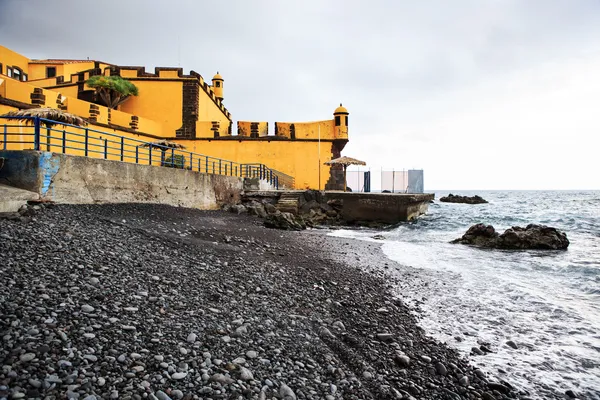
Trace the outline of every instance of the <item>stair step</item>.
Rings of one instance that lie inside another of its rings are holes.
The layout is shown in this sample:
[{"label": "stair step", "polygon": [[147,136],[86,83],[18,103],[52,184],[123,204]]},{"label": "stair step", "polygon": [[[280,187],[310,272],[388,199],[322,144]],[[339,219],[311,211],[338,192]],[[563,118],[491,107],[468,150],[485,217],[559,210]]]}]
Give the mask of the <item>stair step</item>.
[{"label": "stair step", "polygon": [[282,193],[276,205],[275,205],[277,209],[283,212],[289,212],[293,214],[298,214],[298,204],[299,198],[303,193]]}]

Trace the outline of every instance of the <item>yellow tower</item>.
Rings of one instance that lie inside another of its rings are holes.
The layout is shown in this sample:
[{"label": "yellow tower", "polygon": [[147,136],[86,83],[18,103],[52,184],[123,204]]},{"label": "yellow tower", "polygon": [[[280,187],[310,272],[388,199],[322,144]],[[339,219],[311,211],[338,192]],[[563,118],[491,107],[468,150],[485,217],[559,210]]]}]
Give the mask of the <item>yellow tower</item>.
[{"label": "yellow tower", "polygon": [[342,134],[348,135],[348,118],[349,112],[340,102],[340,106],[336,108],[334,112],[335,122],[335,131],[338,137]]},{"label": "yellow tower", "polygon": [[223,101],[223,83],[224,81],[222,77],[217,70],[217,74],[212,78],[212,89],[215,94],[217,98]]}]

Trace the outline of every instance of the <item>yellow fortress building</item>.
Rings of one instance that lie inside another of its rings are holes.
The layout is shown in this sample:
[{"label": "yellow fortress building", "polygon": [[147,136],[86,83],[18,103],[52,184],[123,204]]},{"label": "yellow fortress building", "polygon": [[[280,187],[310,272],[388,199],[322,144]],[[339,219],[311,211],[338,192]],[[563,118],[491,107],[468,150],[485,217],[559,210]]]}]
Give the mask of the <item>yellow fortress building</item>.
[{"label": "yellow fortress building", "polygon": [[[94,140],[103,141],[102,132],[148,142],[163,140],[180,143],[187,151],[244,164],[259,163],[293,177],[295,189],[341,190],[344,186],[343,172],[339,169],[322,164],[326,161],[339,157],[348,140],[348,110],[340,104],[335,110],[331,119],[309,122],[275,122],[273,135],[269,135],[268,121],[238,121],[235,128],[230,112],[224,107],[225,79],[218,73],[208,82],[199,74],[193,71],[186,75],[181,68],[156,67],[153,73],[147,72],[144,67],[116,65],[99,61],[54,59],[40,60],[31,59],[0,45],[0,115],[17,110],[43,107],[56,108],[79,116],[89,121]],[[96,96],[96,91],[85,83],[89,78],[96,75],[119,76],[133,83],[138,89],[138,95],[129,98],[115,109],[106,108]],[[26,149],[26,145],[6,142],[2,145],[9,150]],[[53,151],[58,142],[49,139],[44,150]],[[119,159],[112,155],[108,159]]]}]

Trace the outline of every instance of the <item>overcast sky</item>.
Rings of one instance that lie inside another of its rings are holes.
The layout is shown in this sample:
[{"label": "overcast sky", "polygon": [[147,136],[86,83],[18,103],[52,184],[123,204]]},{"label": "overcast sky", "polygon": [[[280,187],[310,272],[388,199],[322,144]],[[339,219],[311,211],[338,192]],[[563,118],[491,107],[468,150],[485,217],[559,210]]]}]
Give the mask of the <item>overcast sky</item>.
[{"label": "overcast sky", "polygon": [[306,121],[332,118],[333,109],[342,101],[350,113],[350,141],[342,154],[365,160],[374,169],[424,168],[426,189],[600,189],[600,0],[498,0],[280,1],[276,0],[202,1],[105,0],[100,3],[76,0],[0,0],[0,43],[31,58],[89,58],[122,65],[181,66],[186,73],[193,69],[209,80],[218,69],[225,79],[225,104],[235,120],[274,121]]}]

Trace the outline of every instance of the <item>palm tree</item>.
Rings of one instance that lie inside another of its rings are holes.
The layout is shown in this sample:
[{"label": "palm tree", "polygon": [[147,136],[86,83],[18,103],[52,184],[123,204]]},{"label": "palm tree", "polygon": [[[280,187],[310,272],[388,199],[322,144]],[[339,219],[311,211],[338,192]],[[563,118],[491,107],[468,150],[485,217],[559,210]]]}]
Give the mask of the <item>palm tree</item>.
[{"label": "palm tree", "polygon": [[97,75],[89,78],[86,82],[87,85],[95,89],[97,95],[102,99],[103,105],[112,109],[116,109],[121,104],[127,100],[131,96],[138,96],[138,88],[131,82],[119,76],[111,76]]},{"label": "palm tree", "polygon": [[65,112],[59,109],[49,108],[34,108],[32,109],[26,109],[17,111],[13,111],[6,114],[3,116],[11,117],[18,120],[24,121],[28,124],[34,124],[35,117],[43,119],[40,123],[49,128],[59,123],[63,123],[78,126],[83,126],[87,125],[87,121],[79,116]]}]

